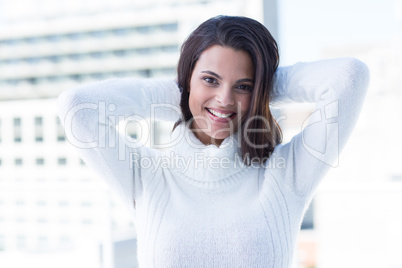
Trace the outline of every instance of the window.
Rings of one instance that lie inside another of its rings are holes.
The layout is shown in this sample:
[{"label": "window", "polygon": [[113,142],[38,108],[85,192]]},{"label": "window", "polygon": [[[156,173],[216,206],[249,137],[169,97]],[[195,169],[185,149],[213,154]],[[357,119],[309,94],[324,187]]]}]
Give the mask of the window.
[{"label": "window", "polygon": [[137,31],[142,34],[146,34],[151,32],[152,30],[152,26],[148,25],[144,26],[141,26],[137,28]]},{"label": "window", "polygon": [[125,127],[126,135],[126,137],[128,137],[134,140],[138,139],[138,133],[137,133],[140,126],[139,123],[135,122],[128,122]]},{"label": "window", "polygon": [[135,73],[128,71],[118,71],[120,72],[115,72],[114,71],[113,76],[118,77],[125,77],[135,75]]},{"label": "window", "polygon": [[19,118],[14,118],[14,126],[21,126],[21,119]]},{"label": "window", "polygon": [[58,83],[62,81],[63,79],[63,77],[59,76],[48,76],[47,79],[50,83]]},{"label": "window", "polygon": [[161,30],[170,32],[175,31],[179,30],[178,29],[178,24],[176,23],[172,23],[168,24],[164,24],[160,25]]},{"label": "window", "polygon": [[61,142],[66,140],[65,139],[64,130],[62,126],[61,125],[60,120],[57,116],[56,120],[57,128],[57,141]]},{"label": "window", "polygon": [[18,45],[18,44],[20,40],[14,39],[8,39],[10,40],[6,40],[3,42],[7,45],[12,46]]},{"label": "window", "polygon": [[69,205],[68,201],[60,201],[58,205],[62,207],[64,207],[69,206]]},{"label": "window", "polygon": [[26,38],[25,41],[26,42],[30,44],[36,44],[40,42],[41,40],[41,38],[39,37],[29,37],[31,38]]},{"label": "window", "polygon": [[69,56],[68,54],[68,58],[75,61],[81,60],[83,58],[82,54],[70,54]]},{"label": "window", "polygon": [[72,34],[68,34],[67,37],[68,38],[72,40],[80,40],[84,38],[85,36],[85,34],[83,33],[70,33]]},{"label": "window", "polygon": [[118,36],[125,36],[129,34],[130,33],[130,29],[126,28],[118,28],[120,29],[115,29],[111,32],[114,32],[112,33]]},{"label": "window", "polygon": [[39,218],[38,217],[37,222],[41,224],[46,223],[47,223],[47,219],[45,218]]},{"label": "window", "polygon": [[31,58],[27,58],[26,61],[31,64],[37,64],[42,60],[44,59],[42,58],[37,57],[33,57]]},{"label": "window", "polygon": [[6,250],[5,249],[5,236],[4,235],[0,235],[0,251]]},{"label": "window", "polygon": [[83,224],[88,225],[93,223],[91,219],[84,219],[80,222]]},{"label": "window", "polygon": [[44,236],[39,236],[38,239],[38,247],[41,248],[46,248],[48,245],[48,238]]},{"label": "window", "polygon": [[14,161],[14,162],[16,166],[20,166],[23,165],[23,161],[22,158],[16,158]]},{"label": "window", "polygon": [[44,160],[43,158],[37,158],[36,161],[36,165],[43,166],[45,161]]},{"label": "window", "polygon": [[36,206],[46,206],[47,204],[48,203],[44,200],[38,200],[36,204],[38,205]]},{"label": "window", "polygon": [[177,45],[173,45],[171,46],[162,46],[161,49],[163,52],[178,52],[179,50],[178,46]]},{"label": "window", "polygon": [[54,63],[57,63],[61,61],[62,57],[58,55],[52,55],[54,56],[49,56],[47,59]]},{"label": "window", "polygon": [[45,77],[37,77],[36,80],[37,80],[37,84],[45,84],[47,82],[47,78]]},{"label": "window", "polygon": [[72,242],[70,238],[66,236],[62,236],[61,238],[60,236],[60,244],[65,245],[71,245]]},{"label": "window", "polygon": [[8,85],[15,86],[19,84],[20,80],[18,79],[7,79],[9,80],[4,80],[6,81]]},{"label": "window", "polygon": [[[395,174],[391,175],[390,179],[393,181],[402,181],[402,174]],[[0,163],[1,165],[1,161]]]},{"label": "window", "polygon": [[17,217],[16,220],[17,223],[24,223],[25,222],[25,218],[21,217]]},{"label": "window", "polygon": [[17,64],[21,61],[18,59],[12,58],[10,59],[5,59],[4,62],[6,64],[11,64],[9,65]]},{"label": "window", "polygon": [[115,56],[122,57],[126,56],[127,52],[126,50],[114,50],[113,53]]},{"label": "window", "polygon": [[15,203],[16,205],[17,206],[21,206],[25,205],[25,201],[20,199],[18,201],[17,199]]},{"label": "window", "polygon": [[65,158],[58,158],[58,165],[66,165],[67,163],[67,159]]},{"label": "window", "polygon": [[312,201],[310,205],[305,214],[303,220],[301,227],[301,229],[314,229],[314,200]]},{"label": "window", "polygon": [[38,142],[43,142],[43,121],[42,117],[35,117],[35,141]]},{"label": "window", "polygon": [[81,201],[81,206],[84,207],[91,207],[92,205],[93,204],[89,201],[83,201],[82,203]]},{"label": "window", "polygon": [[144,70],[140,70],[137,72],[141,77],[145,77],[147,78],[151,76],[151,71],[150,69],[146,69]]},{"label": "window", "polygon": [[21,118],[14,118],[13,122],[14,124],[14,142],[16,142],[18,143],[22,141],[22,137],[21,122]]},{"label": "window", "polygon": [[89,33],[91,37],[100,38],[102,38],[106,36],[107,34],[107,32],[103,30],[98,30],[100,31],[94,31]]},{"label": "window", "polygon": [[104,57],[104,53],[100,52],[92,52],[88,54],[93,58],[98,59],[99,59]]},{"label": "window", "polygon": [[145,48],[139,48],[138,47],[137,52],[142,55],[146,54],[150,54],[152,52],[152,48],[148,47],[143,47]]},{"label": "window", "polygon": [[24,249],[26,246],[26,237],[21,235],[17,236],[17,248],[20,249]]},{"label": "window", "polygon": [[26,81],[30,84],[32,85],[36,85],[38,82],[37,78],[35,77],[31,77],[24,80]]},{"label": "window", "polygon": [[71,75],[69,76],[70,80],[78,82],[82,81],[82,75],[78,74],[73,74],[75,75]]},{"label": "window", "polygon": [[91,76],[92,78],[97,80],[101,80],[105,78],[104,75],[105,74],[99,73],[92,73]]},{"label": "window", "polygon": [[63,219],[59,219],[59,223],[62,224],[69,224],[70,222],[71,221],[67,218],[61,218]]},{"label": "window", "polygon": [[46,40],[50,42],[57,42],[61,41],[63,37],[60,35],[49,35],[51,36],[46,36]]},{"label": "window", "polygon": [[157,76],[173,76],[175,72],[176,71],[172,68],[160,68],[162,69],[157,69],[153,70],[153,73]]}]

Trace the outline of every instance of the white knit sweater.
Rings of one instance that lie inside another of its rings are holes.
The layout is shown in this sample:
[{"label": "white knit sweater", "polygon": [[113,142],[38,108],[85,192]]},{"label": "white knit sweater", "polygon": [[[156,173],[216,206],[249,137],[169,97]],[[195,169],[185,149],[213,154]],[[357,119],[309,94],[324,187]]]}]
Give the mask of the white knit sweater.
[{"label": "white knit sweater", "polygon": [[242,166],[237,133],[225,139],[219,148],[214,145],[204,145],[182,124],[172,133],[173,144],[164,152],[127,141],[124,137],[116,135],[116,124],[120,119],[129,117],[133,120],[154,116],[158,119],[176,121],[180,116],[177,111],[169,107],[155,107],[150,104],[169,104],[178,108],[180,96],[176,83],[172,80],[162,80],[116,79],[79,87],[62,93],[59,98],[59,115],[65,127],[68,140],[78,148],[82,157],[131,207],[137,228],[138,240],[138,255],[140,267],[290,267],[297,237],[305,210],[311,200],[317,186],[331,165],[335,165],[340,150],[345,144],[358,117],[369,80],[368,68],[356,59],[338,59],[307,63],[301,63],[288,67],[282,67],[277,70],[274,81],[272,106],[285,102],[316,102],[316,109],[305,128],[288,143],[276,147],[271,157],[261,166]]}]

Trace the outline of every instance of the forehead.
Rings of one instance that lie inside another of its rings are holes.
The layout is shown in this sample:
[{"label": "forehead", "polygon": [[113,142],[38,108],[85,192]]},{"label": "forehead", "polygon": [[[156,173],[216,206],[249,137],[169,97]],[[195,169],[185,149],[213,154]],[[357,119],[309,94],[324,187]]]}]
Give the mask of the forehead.
[{"label": "forehead", "polygon": [[227,47],[223,47],[218,45],[215,45],[205,50],[201,55],[199,59],[196,64],[194,71],[195,73],[200,72],[207,70],[212,71],[220,75],[223,79],[228,78],[226,79],[237,78],[235,79],[244,78],[248,78],[252,79],[254,76],[254,70],[252,61],[250,57],[247,52],[240,50],[235,50],[231,48]]}]

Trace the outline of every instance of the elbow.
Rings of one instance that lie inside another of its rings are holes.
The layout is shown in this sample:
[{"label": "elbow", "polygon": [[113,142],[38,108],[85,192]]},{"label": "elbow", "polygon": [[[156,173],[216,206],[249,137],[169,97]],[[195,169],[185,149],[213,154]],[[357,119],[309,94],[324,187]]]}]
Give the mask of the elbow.
[{"label": "elbow", "polygon": [[91,101],[86,91],[79,88],[75,88],[63,91],[58,97],[57,102],[58,116],[62,125],[64,126],[67,119],[68,120],[75,115],[80,115],[88,109],[93,110],[96,104]]},{"label": "elbow", "polygon": [[70,90],[66,90],[61,92],[58,97],[57,100],[57,108],[58,116],[62,125],[64,126],[65,124],[65,120],[66,116],[73,105],[73,101],[74,97],[73,96],[71,88]]},{"label": "elbow", "polygon": [[92,102],[87,91],[77,88],[61,92],[57,101],[58,111],[58,115],[61,123],[64,128],[66,138],[69,142],[69,143],[78,148],[94,148],[97,144],[96,140],[98,136],[99,108],[99,104]]},{"label": "elbow", "polygon": [[62,125],[64,126],[65,121],[66,117],[73,108],[80,103],[79,100],[81,99],[77,93],[77,89],[71,89],[63,91],[59,95],[57,101],[58,116]]},{"label": "elbow", "polygon": [[347,66],[349,67],[345,68],[346,73],[347,72],[345,77],[348,77],[350,82],[351,82],[353,87],[358,90],[364,94],[367,90],[369,83],[370,78],[370,74],[368,66],[363,62],[357,59],[353,58],[346,59],[347,61]]}]

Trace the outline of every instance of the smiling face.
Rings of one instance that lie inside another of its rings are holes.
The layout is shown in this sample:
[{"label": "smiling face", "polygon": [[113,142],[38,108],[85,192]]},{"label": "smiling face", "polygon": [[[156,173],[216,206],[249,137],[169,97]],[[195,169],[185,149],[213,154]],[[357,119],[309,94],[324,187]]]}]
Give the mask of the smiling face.
[{"label": "smiling face", "polygon": [[252,61],[247,53],[243,51],[235,50],[231,48],[214,45],[203,52],[196,64],[193,71],[190,82],[190,88],[189,105],[193,118],[191,128],[198,139],[205,144],[212,144],[220,145],[222,141],[238,128],[242,121],[242,117],[248,112],[251,100],[252,92],[254,84],[254,70]]}]

